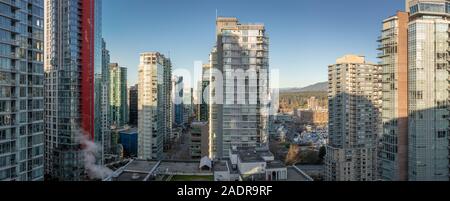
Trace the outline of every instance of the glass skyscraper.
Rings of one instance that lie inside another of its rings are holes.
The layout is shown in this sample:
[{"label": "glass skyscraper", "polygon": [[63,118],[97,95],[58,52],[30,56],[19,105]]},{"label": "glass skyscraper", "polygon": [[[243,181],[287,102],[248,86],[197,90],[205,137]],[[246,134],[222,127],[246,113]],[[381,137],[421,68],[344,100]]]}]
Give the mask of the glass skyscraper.
[{"label": "glass skyscraper", "polygon": [[43,63],[44,59],[44,0],[0,0],[0,7],[0,120],[0,181],[38,181],[44,179],[44,101],[43,95],[44,79]]},{"label": "glass skyscraper", "polygon": [[127,86],[127,68],[121,67],[116,63],[111,63],[109,68],[110,80],[110,107],[111,125],[117,128],[120,128],[126,125],[128,121],[128,106],[127,99],[128,101]]},{"label": "glass skyscraper", "polygon": [[45,112],[46,172],[49,179],[69,181],[83,180],[86,173],[83,154],[83,148],[81,139],[85,138],[94,142],[101,147],[96,163],[101,164],[103,159],[103,133],[102,128],[107,127],[102,125],[108,121],[102,121],[102,90],[105,86],[102,82],[103,72],[101,16],[101,0],[45,0],[45,15],[46,25],[45,29],[46,53],[44,69],[46,78],[45,93]]},{"label": "glass skyscraper", "polygon": [[408,172],[409,180],[415,181],[432,180],[436,180],[440,181],[449,179],[449,151],[448,147],[449,143],[448,134],[449,122],[448,99],[449,99],[448,82],[449,75],[448,66],[450,11],[450,2],[445,0],[407,0],[407,9],[410,13],[408,32],[408,93],[409,113],[408,156]]},{"label": "glass skyscraper", "polygon": [[184,118],[184,88],[183,77],[181,76],[174,76],[173,79],[173,95],[174,99],[173,106],[174,111],[173,109],[174,114],[173,115],[174,119],[174,123],[180,126],[184,124],[185,123]]}]

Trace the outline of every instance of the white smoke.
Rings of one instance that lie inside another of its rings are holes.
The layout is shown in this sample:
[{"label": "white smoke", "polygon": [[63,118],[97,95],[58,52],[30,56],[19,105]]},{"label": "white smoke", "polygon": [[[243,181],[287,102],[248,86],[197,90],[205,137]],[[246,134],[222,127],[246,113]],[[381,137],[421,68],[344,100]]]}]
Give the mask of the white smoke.
[{"label": "white smoke", "polygon": [[85,132],[76,132],[80,134],[77,136],[81,145],[84,160],[84,164],[85,170],[89,179],[103,179],[113,174],[113,171],[106,167],[101,165],[96,164],[97,157],[100,153],[100,150],[98,145],[88,138],[88,135],[82,134]]}]

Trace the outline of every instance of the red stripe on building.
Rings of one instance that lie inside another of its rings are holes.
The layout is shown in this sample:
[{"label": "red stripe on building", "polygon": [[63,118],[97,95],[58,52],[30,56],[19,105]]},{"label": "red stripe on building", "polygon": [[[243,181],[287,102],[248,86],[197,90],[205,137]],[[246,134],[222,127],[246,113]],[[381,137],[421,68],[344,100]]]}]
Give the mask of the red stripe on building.
[{"label": "red stripe on building", "polygon": [[81,90],[80,88],[81,96],[80,106],[81,116],[81,126],[85,134],[89,136],[92,141],[94,138],[94,43],[95,23],[94,12],[95,8],[94,7],[95,3],[94,0],[81,0],[81,26],[82,32],[81,55]]}]

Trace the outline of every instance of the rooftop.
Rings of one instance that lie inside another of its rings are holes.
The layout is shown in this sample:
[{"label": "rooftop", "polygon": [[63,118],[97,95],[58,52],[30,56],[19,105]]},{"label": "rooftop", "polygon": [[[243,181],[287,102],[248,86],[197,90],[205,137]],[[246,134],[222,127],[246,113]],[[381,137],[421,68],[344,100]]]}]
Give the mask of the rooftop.
[{"label": "rooftop", "polygon": [[257,151],[257,154],[261,156],[262,157],[274,157],[274,155],[268,150],[261,150]]},{"label": "rooftop", "polygon": [[259,155],[257,151],[245,150],[239,150],[238,152],[238,156],[242,162],[247,163],[261,162],[265,162],[265,160]]},{"label": "rooftop", "polygon": [[217,17],[217,21],[225,21],[234,22],[239,20],[235,17],[231,17],[219,16]]},{"label": "rooftop", "polygon": [[134,172],[138,172],[147,173],[151,171],[158,163],[158,161],[149,161],[139,160],[135,160],[126,166],[125,171]]},{"label": "rooftop", "polygon": [[115,179],[115,181],[144,181],[144,180],[148,174],[142,173],[127,172],[123,172],[120,176]]},{"label": "rooftop", "polygon": [[311,177],[310,177],[304,173],[299,169],[291,166],[287,168],[287,181],[313,181]]},{"label": "rooftop", "polygon": [[270,161],[272,162],[267,162],[267,164],[266,168],[269,169],[275,169],[284,168],[286,167],[282,162],[278,161]]},{"label": "rooftop", "polygon": [[128,129],[119,131],[119,133],[124,134],[137,134],[138,130],[137,128],[132,128]]},{"label": "rooftop", "polygon": [[161,162],[156,171],[160,174],[210,174],[213,172],[209,171],[205,171],[200,169],[199,164],[200,166],[200,161],[191,161],[193,162],[187,161],[161,161]]},{"label": "rooftop", "polygon": [[229,171],[228,162],[226,161],[217,161],[213,163],[213,171],[218,171],[222,172],[225,171]]},{"label": "rooftop", "polygon": [[112,176],[112,180],[117,181],[145,181],[150,174],[158,165],[158,161],[149,161],[137,160],[133,160],[131,161],[121,168],[117,169],[115,174],[118,174]]},{"label": "rooftop", "polygon": [[351,63],[360,64],[364,64],[365,62],[365,58],[364,56],[352,55],[346,55],[336,60],[337,65],[338,64]]}]

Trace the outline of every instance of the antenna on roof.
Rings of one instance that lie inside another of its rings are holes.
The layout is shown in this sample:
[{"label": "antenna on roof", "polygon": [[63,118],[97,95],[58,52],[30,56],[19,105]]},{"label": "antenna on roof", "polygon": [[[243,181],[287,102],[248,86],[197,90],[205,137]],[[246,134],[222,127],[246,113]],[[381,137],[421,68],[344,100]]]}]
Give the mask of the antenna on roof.
[{"label": "antenna on roof", "polygon": [[216,21],[218,17],[218,9],[216,9]]}]

